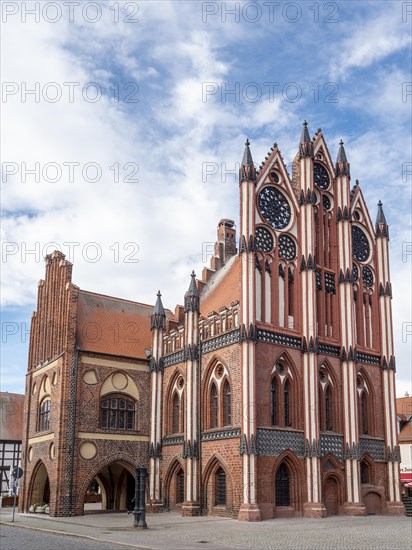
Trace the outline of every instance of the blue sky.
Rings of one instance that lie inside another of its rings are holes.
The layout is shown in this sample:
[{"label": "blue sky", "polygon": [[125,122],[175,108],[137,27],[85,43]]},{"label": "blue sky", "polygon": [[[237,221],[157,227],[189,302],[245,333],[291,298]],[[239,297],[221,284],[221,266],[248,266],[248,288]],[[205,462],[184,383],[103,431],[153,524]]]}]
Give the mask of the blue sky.
[{"label": "blue sky", "polygon": [[74,263],[73,282],[85,289],[151,303],[159,287],[168,308],[180,303],[193,267],[199,274],[206,263],[203,252],[214,241],[217,221],[224,216],[238,220],[238,186],[233,174],[242,155],[246,135],[251,140],[254,159],[259,165],[274,142],[278,143],[287,164],[295,157],[303,119],[307,119],[312,136],[320,126],[335,159],[340,138],[344,140],[353,178],[359,180],[374,222],[377,201],[381,198],[390,227],[395,341],[398,372],[398,396],[411,391],[411,253],[411,175],[404,174],[411,162],[411,8],[408,2],[196,2],[151,0],[132,2],[99,2],[99,11],[83,2],[71,12],[63,6],[60,15],[49,2],[41,2],[37,17],[24,12],[35,2],[3,2],[2,23],[2,203],[2,390],[22,392],[27,364],[27,334],[31,313],[36,307],[37,281],[44,276],[43,254],[58,246]]}]

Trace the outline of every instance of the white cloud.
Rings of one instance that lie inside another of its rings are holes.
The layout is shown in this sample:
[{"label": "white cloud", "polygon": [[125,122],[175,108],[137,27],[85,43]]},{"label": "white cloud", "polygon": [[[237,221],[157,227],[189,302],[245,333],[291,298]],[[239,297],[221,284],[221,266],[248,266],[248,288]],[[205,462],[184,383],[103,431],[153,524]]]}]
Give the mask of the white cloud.
[{"label": "white cloud", "polygon": [[[339,52],[336,60],[331,61],[331,73],[333,78],[346,78],[353,69],[369,67],[410,46],[409,24],[402,24],[402,4],[397,2],[391,3],[384,2],[380,7],[375,3],[373,8],[366,13],[346,25],[347,35],[346,39],[334,45]],[[373,72],[369,77],[374,78]],[[377,15],[372,15],[377,11]]]},{"label": "white cloud", "polygon": [[[287,163],[291,161],[296,152],[302,120],[308,117],[313,133],[317,125],[323,126],[334,160],[341,132],[347,133],[346,145],[354,179],[358,176],[373,216],[376,199],[384,199],[386,215],[391,222],[391,241],[398,251],[400,241],[409,239],[403,228],[408,222],[404,204],[409,204],[408,183],[401,184],[401,165],[408,157],[405,105],[400,98],[399,84],[407,77],[398,59],[388,68],[380,63],[404,47],[405,37],[398,13],[385,6],[368,20],[358,14],[347,24],[324,26],[320,37],[318,25],[307,27],[303,19],[297,26],[277,19],[275,25],[236,24],[230,19],[223,25],[218,17],[203,25],[199,2],[143,2],[139,14],[139,24],[116,24],[107,16],[94,26],[78,19],[71,25],[66,19],[58,24],[19,24],[16,17],[4,26],[3,39],[10,55],[3,57],[3,76],[6,81],[26,84],[56,82],[66,91],[63,82],[79,82],[74,103],[67,102],[67,93],[59,103],[34,102],[31,95],[24,104],[19,93],[2,104],[3,126],[8,131],[2,146],[2,161],[19,163],[76,162],[97,162],[103,169],[101,181],[90,184],[78,174],[72,184],[65,178],[55,184],[46,181],[21,183],[18,174],[3,185],[3,207],[7,214],[2,226],[2,239],[18,244],[18,251],[3,263],[3,304],[34,307],[38,280],[44,276],[43,260],[32,255],[24,256],[23,245],[30,249],[54,241],[68,254],[67,242],[81,243],[75,248],[73,280],[79,287],[141,301],[152,302],[158,288],[162,288],[165,304],[171,308],[182,299],[192,268],[202,271],[202,242],[214,242],[216,223],[222,217],[238,218],[238,187],[229,171],[236,171],[246,135],[252,139],[252,153],[258,165],[276,140]],[[218,94],[202,102],[202,82],[244,83],[254,79],[262,86],[265,81],[285,82],[293,77],[304,89],[303,100],[292,105],[278,92],[271,103],[266,96],[256,104],[243,100],[223,102]],[[401,341],[402,322],[410,316],[405,297],[410,295],[409,275],[398,254],[392,254],[395,329],[399,381],[408,380],[407,348]],[[138,104],[115,103],[112,90],[96,103],[87,102],[79,92],[84,84],[95,81],[108,90],[117,81],[139,83]],[[352,90],[346,97],[341,86],[338,105],[311,102],[310,84],[316,80],[322,84],[331,71]],[[138,163],[138,183],[113,182],[113,163]],[[87,260],[80,252],[91,241],[97,242],[103,256],[97,264]],[[203,163],[216,163],[218,173],[204,181]],[[128,243],[136,243],[138,263],[125,263],[126,254],[135,251]],[[349,81],[354,68],[360,69],[362,79]],[[375,79],[365,88],[365,81],[371,73],[373,67]],[[366,123],[361,127],[354,118],[359,116]],[[119,262],[114,262],[118,242]],[[356,129],[346,123],[350,117]],[[314,13],[305,10],[306,19]],[[114,15],[107,6],[106,15]]]}]

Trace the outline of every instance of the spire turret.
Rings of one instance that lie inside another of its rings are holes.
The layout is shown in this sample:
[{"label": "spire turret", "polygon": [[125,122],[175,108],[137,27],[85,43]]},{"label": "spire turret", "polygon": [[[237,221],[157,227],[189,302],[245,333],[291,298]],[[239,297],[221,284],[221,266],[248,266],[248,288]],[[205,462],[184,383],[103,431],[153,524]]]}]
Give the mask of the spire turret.
[{"label": "spire turret", "polygon": [[313,158],[314,155],[313,150],[313,144],[309,134],[307,121],[305,120],[303,124],[299,147],[299,151],[300,157],[305,157],[307,156]]},{"label": "spire turret", "polygon": [[157,294],[157,298],[151,317],[151,331],[155,328],[164,328],[165,314],[164,308],[162,303],[160,289]]},{"label": "spire turret", "polygon": [[335,168],[335,172],[336,176],[345,175],[350,176],[350,165],[347,159],[346,154],[344,147],[344,143],[341,139],[339,146],[339,148]]},{"label": "spire turret", "polygon": [[389,237],[389,230],[383,210],[383,203],[379,200],[378,205],[377,203],[378,208],[377,217],[376,219],[375,230],[376,237]]},{"label": "spire turret", "polygon": [[256,172],[253,161],[252,155],[250,149],[250,142],[248,138],[245,143],[245,148],[242,160],[241,167],[239,171],[239,183],[245,180],[250,181],[256,181]]},{"label": "spire turret", "polygon": [[194,271],[192,271],[190,284],[188,290],[185,295],[185,311],[199,311],[199,293],[197,287],[195,278],[196,276]]}]

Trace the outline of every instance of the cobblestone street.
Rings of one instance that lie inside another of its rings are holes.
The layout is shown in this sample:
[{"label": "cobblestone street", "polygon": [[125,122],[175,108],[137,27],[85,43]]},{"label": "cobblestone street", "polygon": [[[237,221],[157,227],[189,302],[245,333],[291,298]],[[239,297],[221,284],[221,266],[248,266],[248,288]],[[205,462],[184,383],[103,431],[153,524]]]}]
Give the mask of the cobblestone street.
[{"label": "cobblestone street", "polygon": [[[338,516],[319,520],[298,518],[270,520],[258,523],[248,523],[231,520],[205,517],[199,518],[181,518],[178,514],[170,513],[147,516],[149,530],[137,531],[130,527],[133,518],[122,513],[100,513],[71,518],[53,518],[37,515],[16,515],[15,526],[46,531],[66,535],[74,535],[112,544],[114,547],[182,550],[199,548],[218,549],[226,548],[249,549],[268,549],[365,550],[383,550],[410,549],[412,542],[412,524],[410,518],[393,516],[346,517]],[[81,547],[81,541],[74,547],[73,540],[61,536],[61,549]],[[9,524],[11,517],[10,512],[2,510],[1,522]],[[8,543],[13,541],[12,528],[8,530]],[[8,550],[7,546],[2,545],[2,550]]]}]

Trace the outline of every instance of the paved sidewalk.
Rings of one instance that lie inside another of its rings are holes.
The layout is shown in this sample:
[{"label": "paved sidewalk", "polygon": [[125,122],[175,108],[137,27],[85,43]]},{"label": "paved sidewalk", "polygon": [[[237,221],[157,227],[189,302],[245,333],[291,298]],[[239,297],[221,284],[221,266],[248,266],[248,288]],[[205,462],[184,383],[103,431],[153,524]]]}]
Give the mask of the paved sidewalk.
[{"label": "paved sidewalk", "polygon": [[[131,528],[133,518],[124,513],[114,513],[106,512],[68,518],[54,518],[38,514],[16,514],[15,526],[89,538],[111,543],[113,547],[168,550],[183,550],[201,548],[210,550],[235,549],[244,550],[249,549],[264,550],[269,549],[296,550],[300,549],[333,550],[410,550],[412,543],[412,523],[410,518],[394,516],[343,517],[339,516],[322,519],[308,519],[298,518],[269,520],[257,523],[247,523],[228,519],[207,517],[195,518],[182,518],[178,513],[147,514],[148,529],[142,531]],[[3,509],[0,514],[0,522],[11,525],[11,509]]]}]

